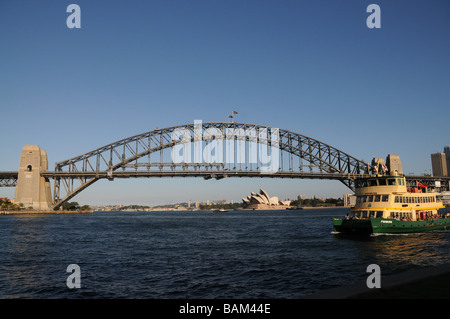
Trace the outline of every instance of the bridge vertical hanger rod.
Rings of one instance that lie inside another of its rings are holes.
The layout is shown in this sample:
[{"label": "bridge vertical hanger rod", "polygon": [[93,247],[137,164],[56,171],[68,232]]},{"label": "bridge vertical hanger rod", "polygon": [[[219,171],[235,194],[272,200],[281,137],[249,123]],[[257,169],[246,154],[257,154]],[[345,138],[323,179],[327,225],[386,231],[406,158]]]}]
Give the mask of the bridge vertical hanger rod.
[{"label": "bridge vertical hanger rod", "polygon": [[[151,150],[151,140],[150,135],[149,133],[148,140],[148,149]],[[148,154],[148,163],[151,163],[150,157],[151,153],[150,151]],[[147,168],[147,170],[150,170],[150,165],[148,165]]]},{"label": "bridge vertical hanger rod", "polygon": [[283,151],[278,152],[280,153],[280,161],[279,168],[282,172],[284,170],[283,165],[284,165],[283,162]]},{"label": "bridge vertical hanger rod", "polygon": [[[160,148],[160,164],[163,163],[163,152],[162,154],[163,148],[162,149],[163,141],[163,135],[161,131],[160,138],[160,146],[159,144]],[[160,165],[160,169],[162,169],[161,167]]]},{"label": "bridge vertical hanger rod", "polygon": [[289,133],[288,138],[288,145],[290,145],[289,148],[289,171],[293,171],[293,153],[292,155],[293,151],[291,144],[292,145],[291,133],[290,135]]},{"label": "bridge vertical hanger rod", "polygon": [[[139,152],[138,145],[139,138],[136,138],[136,146],[135,150],[136,148],[135,154],[136,156]],[[137,157],[135,162],[136,166],[136,172],[138,169],[138,159]]]}]

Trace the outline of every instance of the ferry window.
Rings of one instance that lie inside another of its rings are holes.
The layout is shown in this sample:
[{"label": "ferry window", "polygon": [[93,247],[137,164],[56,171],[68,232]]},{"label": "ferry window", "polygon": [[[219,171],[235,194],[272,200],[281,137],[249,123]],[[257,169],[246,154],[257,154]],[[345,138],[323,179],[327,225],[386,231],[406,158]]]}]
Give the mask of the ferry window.
[{"label": "ferry window", "polygon": [[382,218],[383,214],[383,212],[381,211],[377,211],[376,214],[376,218]]},{"label": "ferry window", "polygon": [[396,182],[396,180],[394,179],[388,179],[388,185],[397,185]]},{"label": "ferry window", "polygon": [[407,203],[408,201],[407,202],[407,197],[404,196],[402,197],[403,199],[402,203]]},{"label": "ferry window", "polygon": [[390,195],[382,195],[382,201],[384,202],[388,202],[388,196]]},{"label": "ferry window", "polygon": [[386,185],[387,185],[387,183],[386,179],[379,179],[379,185],[383,186]]},{"label": "ferry window", "polygon": [[435,197],[432,197],[432,202],[435,202]]},{"label": "ferry window", "polygon": [[369,195],[368,200],[368,202],[373,202],[373,195]]},{"label": "ferry window", "polygon": [[360,183],[361,187],[366,187],[367,185],[367,181],[362,181],[360,182],[361,184]]},{"label": "ferry window", "polygon": [[377,181],[375,180],[369,180],[368,183],[369,181],[369,186],[377,186]]},{"label": "ferry window", "polygon": [[381,198],[381,195],[375,195],[374,201],[376,202],[380,202]]},{"label": "ferry window", "polygon": [[395,196],[395,203],[399,203],[400,201],[400,200],[399,196]]},{"label": "ferry window", "polygon": [[367,200],[367,196],[362,196],[362,201],[364,204]]}]

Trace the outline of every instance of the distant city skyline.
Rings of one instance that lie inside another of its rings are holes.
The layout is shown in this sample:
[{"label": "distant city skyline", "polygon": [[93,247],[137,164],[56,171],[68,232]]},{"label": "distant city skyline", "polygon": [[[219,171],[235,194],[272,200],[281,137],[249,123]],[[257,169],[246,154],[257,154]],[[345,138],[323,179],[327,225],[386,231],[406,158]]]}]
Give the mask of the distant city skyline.
[{"label": "distant city skyline", "polygon": [[[370,28],[366,25],[368,1],[307,1],[281,2],[272,0],[226,1],[136,1],[131,5],[125,1],[74,1],[81,9],[81,28],[69,29],[66,23],[68,3],[43,0],[37,3],[7,0],[0,2],[0,38],[2,42],[0,65],[0,106],[3,114],[0,171],[17,171],[23,145],[35,144],[48,153],[49,170],[53,170],[55,163],[87,152],[121,139],[159,128],[192,123],[196,120],[207,122],[233,121],[271,126],[295,132],[314,138],[368,163],[375,157],[385,158],[389,154],[399,154],[405,174],[432,174],[431,155],[449,144],[450,82],[449,2],[445,0],[421,1],[375,1],[381,9],[381,28]],[[196,178],[151,178],[107,181],[100,180],[72,199],[82,204],[103,205],[114,203],[156,205],[173,201],[204,200],[215,198],[238,201],[249,192],[262,188],[281,198],[298,196],[341,197],[351,191],[339,181],[313,180],[227,178],[220,180]],[[14,198],[14,188],[1,187],[0,197]],[[227,116],[237,111],[233,119]]]}]

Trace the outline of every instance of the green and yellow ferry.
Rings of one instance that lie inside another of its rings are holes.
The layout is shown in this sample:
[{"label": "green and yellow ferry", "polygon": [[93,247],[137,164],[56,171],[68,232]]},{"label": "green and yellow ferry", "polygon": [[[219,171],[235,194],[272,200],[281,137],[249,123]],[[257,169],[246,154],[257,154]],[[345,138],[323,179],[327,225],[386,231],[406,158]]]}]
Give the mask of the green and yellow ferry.
[{"label": "green and yellow ferry", "polygon": [[355,180],[355,186],[356,204],[345,218],[333,218],[333,224],[334,230],[339,233],[381,234],[379,233],[394,234],[422,232],[439,229],[450,229],[450,216],[447,214],[439,214],[438,210],[445,207],[441,202],[437,200],[435,192],[428,192],[426,185],[418,183],[418,187],[407,188],[405,177],[395,172],[388,175],[380,174],[373,175],[368,178]]}]

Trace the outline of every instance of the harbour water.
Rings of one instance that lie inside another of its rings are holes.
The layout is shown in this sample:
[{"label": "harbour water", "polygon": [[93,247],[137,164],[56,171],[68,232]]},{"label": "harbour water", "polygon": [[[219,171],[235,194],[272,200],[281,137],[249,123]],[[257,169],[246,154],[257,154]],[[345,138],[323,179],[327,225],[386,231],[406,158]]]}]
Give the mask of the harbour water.
[{"label": "harbour water", "polygon": [[[42,299],[65,298],[171,298],[209,298],[300,298],[324,289],[351,284],[368,277],[367,265],[379,264],[382,275],[396,274],[411,269],[450,263],[450,231],[440,231],[418,234],[350,238],[333,232],[332,217],[344,217],[350,210],[336,208],[295,211],[176,212],[95,212],[91,214],[0,215],[0,298],[35,298]],[[69,264],[77,264],[80,268],[81,288],[69,289],[65,281],[72,274],[66,271]]]}]

